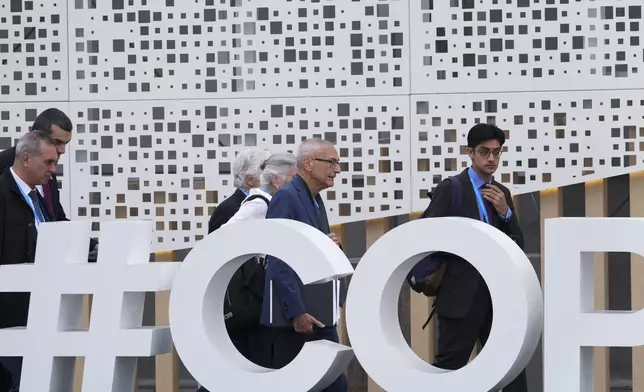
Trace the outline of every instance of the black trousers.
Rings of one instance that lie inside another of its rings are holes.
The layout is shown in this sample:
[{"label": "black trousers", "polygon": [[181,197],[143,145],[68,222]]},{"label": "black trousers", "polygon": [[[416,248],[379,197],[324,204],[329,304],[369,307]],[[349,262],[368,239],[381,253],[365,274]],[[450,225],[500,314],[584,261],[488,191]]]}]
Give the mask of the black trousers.
[{"label": "black trousers", "polygon": [[[438,343],[436,360],[434,366],[449,370],[456,370],[466,365],[477,341],[483,347],[487,341],[491,329],[493,313],[491,299],[486,285],[481,281],[472,305],[465,318],[459,319],[446,318],[438,314]],[[525,369],[509,384],[503,388],[503,392],[528,392]]]},{"label": "black trousers", "polygon": [[18,392],[19,388],[22,365],[22,357],[0,357],[0,392]]},{"label": "black trousers", "polygon": [[271,332],[269,328],[263,325],[258,325],[237,330],[228,330],[230,339],[241,354],[255,364],[265,367],[270,367],[272,360],[272,341]]},{"label": "black trousers", "polygon": [[[288,365],[299,353],[307,341],[327,340],[339,343],[336,327],[327,327],[315,330],[313,334],[304,334],[296,332],[292,329],[288,328],[273,328],[273,368],[277,369]],[[348,383],[345,375],[343,374],[324,390],[326,392],[348,392]]]},{"label": "black trousers", "polygon": [[[270,328],[257,324],[259,325],[233,330],[228,330],[229,337],[239,352],[247,359],[256,364],[264,367],[271,368],[272,358],[272,338]],[[203,386],[196,391],[199,392],[210,392]]]}]

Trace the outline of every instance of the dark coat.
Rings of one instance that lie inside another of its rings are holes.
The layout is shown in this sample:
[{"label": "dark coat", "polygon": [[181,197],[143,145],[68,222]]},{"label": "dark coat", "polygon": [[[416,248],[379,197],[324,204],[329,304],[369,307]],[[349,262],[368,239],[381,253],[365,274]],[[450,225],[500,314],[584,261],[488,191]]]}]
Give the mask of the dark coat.
[{"label": "dark coat", "polygon": [[219,204],[215,209],[209,221],[208,232],[209,234],[218,229],[232,218],[239,209],[241,204],[246,197],[243,191],[237,189],[234,193]]},{"label": "dark coat", "polygon": [[[464,318],[476,299],[475,294],[480,284],[485,284],[477,270],[467,261],[452,255],[447,257],[446,263],[447,269],[436,298],[436,310],[439,315],[449,318]],[[523,249],[524,239],[517,217],[509,189],[494,180],[493,184],[500,188],[505,195],[508,206],[513,211],[512,216],[507,222],[501,219],[495,213],[490,218],[490,223],[511,238]],[[450,216],[451,190],[450,178],[442,181],[432,193],[432,200],[425,215],[429,218]],[[480,220],[478,205],[467,169],[458,175],[461,185],[462,198],[460,208],[460,216]]]},{"label": "dark coat", "polygon": [[[65,212],[60,202],[60,194],[55,173],[50,180],[49,185],[53,203],[53,211],[50,207],[50,215],[51,217],[53,212],[53,221],[66,221],[70,220],[66,216]],[[0,152],[0,173],[3,173],[12,166],[15,160],[16,149],[15,146]]]},{"label": "dark coat", "polygon": [[[297,174],[291,181],[279,189],[272,198],[266,215],[266,219],[287,219],[299,221],[317,228],[325,234],[329,234],[329,225],[324,202],[319,194],[313,199],[307,183]],[[291,319],[307,312],[302,293],[304,285],[292,268],[282,261],[275,257],[267,255],[267,273],[266,282],[273,281],[286,319]],[[270,315],[272,311],[269,301],[263,301],[262,324],[269,325]],[[347,288],[345,279],[340,279],[340,304],[343,306]],[[267,283],[265,287],[264,297],[268,299],[270,287]],[[320,212],[319,217],[313,200],[318,204]]]},{"label": "dark coat", "polygon": [[[51,195],[52,204],[51,206],[46,203],[50,217],[52,217],[52,221],[69,221],[60,202],[60,194],[57,179],[54,173],[48,184]],[[0,152],[0,173],[3,173],[9,169],[13,164],[15,160],[16,149],[15,146]],[[90,239],[89,252],[93,251],[98,241],[94,238]]]},{"label": "dark coat", "polygon": [[[31,208],[25,200],[12,174],[7,170],[0,177],[0,265],[26,263],[33,263],[35,258],[36,242],[38,233],[34,223],[34,216]],[[0,328],[20,326],[26,326],[29,300],[29,293],[0,293]]]}]

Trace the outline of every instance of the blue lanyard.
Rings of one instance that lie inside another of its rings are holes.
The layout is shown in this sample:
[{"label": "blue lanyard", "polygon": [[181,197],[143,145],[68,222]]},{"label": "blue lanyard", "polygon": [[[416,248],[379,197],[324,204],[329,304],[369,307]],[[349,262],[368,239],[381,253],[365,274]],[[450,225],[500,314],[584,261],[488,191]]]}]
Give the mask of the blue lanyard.
[{"label": "blue lanyard", "polygon": [[[481,191],[481,188],[477,188],[476,190],[475,188],[475,195],[479,211],[481,217],[485,222],[489,224],[489,218],[486,205]],[[468,172],[469,178],[473,185],[475,182],[471,172]]]},{"label": "blue lanyard", "polygon": [[[19,188],[21,193],[32,210],[37,225],[41,224],[42,223],[39,217],[39,215],[36,211],[36,206],[33,205],[33,202],[29,196],[23,191],[22,187],[17,187]],[[38,192],[37,188],[35,191]],[[41,213],[42,215],[42,210]]]}]

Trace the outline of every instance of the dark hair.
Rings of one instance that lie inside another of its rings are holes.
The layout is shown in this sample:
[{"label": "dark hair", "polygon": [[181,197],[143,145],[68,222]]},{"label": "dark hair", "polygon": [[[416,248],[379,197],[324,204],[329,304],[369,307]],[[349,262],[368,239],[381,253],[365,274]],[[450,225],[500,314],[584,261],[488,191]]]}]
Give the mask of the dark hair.
[{"label": "dark hair", "polygon": [[470,129],[467,138],[467,143],[469,148],[475,149],[479,145],[489,140],[498,140],[502,147],[505,142],[505,135],[502,130],[495,125],[491,124],[477,124]]},{"label": "dark hair", "polygon": [[52,126],[57,126],[63,130],[69,132],[71,132],[73,128],[72,122],[66,114],[60,110],[55,108],[49,108],[44,111],[38,115],[32,126],[31,131],[37,131],[46,132],[47,134],[51,134]]}]

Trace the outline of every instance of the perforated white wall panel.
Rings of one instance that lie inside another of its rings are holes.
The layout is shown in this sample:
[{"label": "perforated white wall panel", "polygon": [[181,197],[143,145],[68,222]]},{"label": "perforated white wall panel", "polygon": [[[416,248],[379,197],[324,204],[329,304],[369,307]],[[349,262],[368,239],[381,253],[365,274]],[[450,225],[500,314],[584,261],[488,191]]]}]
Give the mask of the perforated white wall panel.
[{"label": "perforated white wall panel", "polygon": [[71,109],[77,127],[71,172],[75,184],[82,184],[72,194],[73,217],[100,220],[119,218],[154,219],[156,223],[158,250],[187,247],[207,233],[207,222],[214,206],[233,193],[231,167],[235,154],[245,148],[260,146],[274,152],[295,151],[300,141],[309,137],[322,137],[336,143],[343,162],[343,172],[336,180],[336,186],[324,194],[331,222],[339,223],[410,212],[409,153],[408,96],[369,98],[325,98],[186,101],[156,101],[71,103]]},{"label": "perforated white wall panel", "polygon": [[235,0],[217,1],[158,0],[154,1],[70,1],[70,59],[72,78],[70,86],[72,100],[209,98],[226,97],[270,97],[385,94],[405,93],[409,91],[408,28],[408,5],[404,0],[334,1]]},{"label": "perforated white wall panel", "polygon": [[231,161],[236,153],[250,146],[262,146],[274,152],[294,151],[303,137],[321,136],[337,143],[344,169],[334,188],[325,192],[331,223],[341,223],[420,211],[427,206],[426,192],[446,176],[454,174],[469,165],[464,150],[466,132],[477,122],[495,122],[510,135],[498,175],[516,194],[639,170],[644,164],[640,143],[644,144],[644,93],[641,1],[505,0],[306,0],[119,0],[105,1],[83,0],[6,0],[0,6],[0,149],[8,147],[30,126],[37,112],[51,106],[63,108],[75,122],[74,138],[60,168],[67,213],[74,219],[91,219],[97,231],[101,221],[126,218],[151,219],[156,222],[156,250],[190,247],[205,233],[211,209],[232,193]]},{"label": "perforated white wall panel", "polygon": [[413,210],[425,209],[429,202],[426,193],[446,176],[456,174],[469,165],[469,159],[462,149],[467,143],[467,131],[478,122],[493,122],[506,132],[508,138],[496,179],[505,184],[516,194],[523,193],[616,175],[644,168],[644,94],[640,91],[621,91],[617,93],[595,92],[578,92],[450,95],[450,94],[414,96],[412,121],[413,125],[413,187],[417,190],[414,194]]},{"label": "perforated white wall panel", "polygon": [[0,102],[33,101],[65,101],[69,99],[68,90],[69,82],[68,78],[67,17],[67,4],[65,0],[44,0],[38,1],[4,0],[0,4]]},{"label": "perforated white wall panel", "polygon": [[644,87],[642,62],[644,45],[641,38],[642,4],[639,0],[614,1],[610,0],[587,1],[569,0],[440,0],[411,1],[410,35],[411,43],[412,93],[446,93],[590,90]]}]

